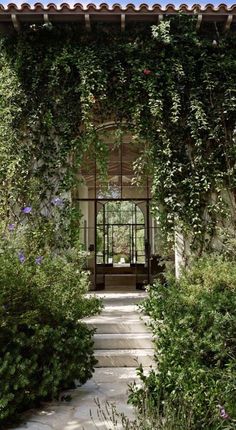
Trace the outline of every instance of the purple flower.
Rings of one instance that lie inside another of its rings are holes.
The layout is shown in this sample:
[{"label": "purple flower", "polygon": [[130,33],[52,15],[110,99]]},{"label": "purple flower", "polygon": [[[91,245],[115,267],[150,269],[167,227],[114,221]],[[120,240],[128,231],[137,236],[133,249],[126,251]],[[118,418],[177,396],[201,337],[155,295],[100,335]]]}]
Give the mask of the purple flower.
[{"label": "purple flower", "polygon": [[18,258],[20,262],[20,263],[24,263],[25,259],[25,257],[22,251],[18,253]]},{"label": "purple flower", "polygon": [[8,229],[9,231],[13,231],[15,228],[15,224],[12,223],[8,225]]},{"label": "purple flower", "polygon": [[221,408],[220,410],[220,414],[221,418],[225,419],[229,419],[229,416],[226,412],[224,408]]},{"label": "purple flower", "polygon": [[221,418],[226,420],[230,418],[225,409],[220,405],[218,405],[220,412],[220,416]]},{"label": "purple flower", "polygon": [[62,206],[63,204],[63,200],[61,198],[57,197],[56,197],[52,199],[51,203],[55,205],[56,206]]},{"label": "purple flower", "polygon": [[22,208],[22,212],[26,214],[30,213],[32,211],[32,207],[29,206],[27,207]]},{"label": "purple flower", "polygon": [[40,256],[35,259],[35,264],[40,265],[43,259],[43,256]]}]

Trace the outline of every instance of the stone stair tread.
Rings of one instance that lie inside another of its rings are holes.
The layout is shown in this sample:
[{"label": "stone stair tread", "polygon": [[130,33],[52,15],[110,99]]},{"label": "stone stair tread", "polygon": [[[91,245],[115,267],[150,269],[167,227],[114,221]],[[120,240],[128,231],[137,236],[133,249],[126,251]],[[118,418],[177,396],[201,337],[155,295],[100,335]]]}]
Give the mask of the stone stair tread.
[{"label": "stone stair tread", "polygon": [[96,333],[95,335],[94,333],[94,338],[100,339],[104,338],[102,339],[153,339],[152,334],[150,333],[109,333],[108,334],[104,333]]},{"label": "stone stair tread", "polygon": [[113,349],[105,350],[95,350],[95,357],[98,361],[95,367],[98,368],[110,368],[125,367],[129,368],[134,367],[138,367],[141,363],[143,367],[149,367],[154,366],[154,350],[150,348],[148,349],[128,349],[122,350],[124,349],[111,350]]},{"label": "stone stair tread", "polygon": [[137,290],[133,292],[126,292],[125,288],[124,290],[122,290],[114,292],[107,291],[101,290],[103,291],[90,292],[85,295],[87,297],[95,296],[98,297],[105,299],[109,299],[113,298],[115,299],[119,298],[125,300],[128,298],[132,297],[133,298],[145,298],[148,296],[147,292],[139,290]]},{"label": "stone stair tread", "polygon": [[129,325],[132,323],[136,323],[149,322],[150,319],[147,317],[142,318],[138,316],[136,315],[138,314],[128,316],[128,317],[125,321],[123,316],[119,316],[105,315],[101,314],[99,315],[94,317],[84,318],[83,321],[87,323],[94,324],[106,323],[111,324],[120,324],[120,323]]},{"label": "stone stair tread", "polygon": [[146,356],[150,354],[154,355],[154,348],[149,348],[147,349],[119,349],[99,350],[95,350],[95,356],[110,356],[133,355]]},{"label": "stone stair tread", "polygon": [[124,320],[124,318],[115,319],[111,317],[106,317],[98,321],[88,321],[87,324],[89,328],[95,329],[97,335],[98,334],[135,334],[133,333],[140,334],[151,333],[150,328],[140,319],[128,319]]},{"label": "stone stair tread", "polygon": [[[87,323],[93,322],[95,324],[99,324],[99,322],[106,322],[106,319],[109,318],[107,321],[109,323],[111,322],[112,324],[112,320],[116,323],[127,322],[135,320],[135,318],[137,315],[137,313],[129,313],[123,314],[125,313],[119,313],[119,311],[113,313],[109,311],[108,312],[104,312],[101,316],[100,314],[100,318],[96,319],[96,316],[94,320],[90,319],[84,320],[86,319],[82,320]],[[138,320],[142,322],[142,320],[140,319]],[[145,324],[145,322],[142,323]]]},{"label": "stone stair tread", "polygon": [[87,322],[87,326],[92,329],[94,329],[96,334],[131,334],[138,333],[140,334],[151,333],[150,327],[146,324],[140,320],[127,320],[125,321],[121,319],[121,320],[113,322],[111,321],[103,320],[99,322],[93,322],[95,321]]},{"label": "stone stair tread", "polygon": [[135,303],[127,301],[127,303],[125,304],[120,301],[120,302],[115,303],[113,302],[106,303],[106,304],[103,310],[101,311],[103,312],[107,310],[113,309],[114,310],[116,309],[121,310],[125,310],[125,312],[129,311],[133,311],[132,310],[136,312],[138,311],[138,303]]},{"label": "stone stair tread", "polygon": [[[134,318],[135,314],[134,312],[130,312],[124,313],[124,312],[122,313],[118,311],[112,311],[108,310],[107,312],[103,312],[103,317],[108,317],[112,316],[114,319],[120,316],[123,321],[130,320],[132,320]],[[137,316],[137,313],[136,314]]]},{"label": "stone stair tread", "polygon": [[94,334],[94,344],[95,350],[122,350],[133,349],[138,350],[141,348],[147,350],[153,347],[153,339],[151,333],[114,333],[106,334]]},{"label": "stone stair tread", "polygon": [[143,324],[144,327],[147,327],[147,324],[151,321],[148,319],[135,318],[133,315],[121,315],[123,316],[115,315],[101,315],[100,318],[97,317],[85,319],[82,321],[90,325],[109,324],[111,325],[122,324],[130,326],[132,324]]},{"label": "stone stair tread", "polygon": [[151,331],[148,327],[144,326],[142,326],[141,322],[138,326],[138,324],[132,327],[131,325],[123,324],[122,323],[118,324],[109,325],[105,323],[100,325],[96,325],[89,324],[88,327],[95,330],[95,334],[99,334],[99,335],[103,334],[107,335],[128,334],[138,334],[142,335],[151,333]]}]

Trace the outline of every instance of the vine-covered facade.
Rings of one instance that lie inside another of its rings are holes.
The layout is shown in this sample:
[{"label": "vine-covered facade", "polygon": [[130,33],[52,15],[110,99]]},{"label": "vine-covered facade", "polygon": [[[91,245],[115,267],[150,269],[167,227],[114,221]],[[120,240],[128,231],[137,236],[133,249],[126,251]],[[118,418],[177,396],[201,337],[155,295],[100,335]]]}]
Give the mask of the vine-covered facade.
[{"label": "vine-covered facade", "polygon": [[[183,235],[188,238],[188,246],[199,253],[213,246],[219,229],[228,225],[234,230],[235,178],[236,65],[235,54],[236,40],[234,19],[223,18],[220,10],[201,21],[199,13],[151,14],[150,22],[132,21],[121,29],[115,22],[94,22],[91,31],[74,22],[68,22],[61,12],[61,22],[50,22],[50,15],[41,22],[34,13],[27,23],[23,17],[17,32],[7,32],[1,36],[0,61],[0,97],[1,193],[1,214],[3,225],[19,222],[18,208],[30,205],[37,214],[38,231],[51,230],[50,242],[65,240],[65,246],[83,238],[86,250],[96,254],[103,251],[103,258],[112,258],[105,244],[104,222],[102,251],[97,249],[98,234],[96,218],[102,205],[97,200],[109,201],[112,193],[118,200],[135,201],[144,214],[143,254],[148,274],[145,281],[150,281],[151,270],[150,261],[151,256],[171,257],[175,249],[176,261],[181,260],[184,250]],[[62,198],[60,228],[55,228],[51,215],[51,202],[57,198]],[[120,154],[122,149],[129,152],[121,159],[111,160],[115,153]],[[135,227],[131,227],[130,243],[135,243]],[[47,246],[48,236],[41,234],[41,246]],[[93,228],[93,237],[80,231]],[[136,264],[137,257],[130,250],[131,262]],[[97,263],[97,255],[89,264],[91,270]],[[85,213],[88,209],[90,213],[85,220]],[[23,16],[24,8],[18,15]]]}]

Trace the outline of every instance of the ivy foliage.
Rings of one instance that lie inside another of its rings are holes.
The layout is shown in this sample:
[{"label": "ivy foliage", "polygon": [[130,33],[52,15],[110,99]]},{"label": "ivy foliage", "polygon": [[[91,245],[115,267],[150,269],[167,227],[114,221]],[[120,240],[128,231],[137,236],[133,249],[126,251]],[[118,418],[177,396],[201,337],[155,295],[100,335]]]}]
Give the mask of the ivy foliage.
[{"label": "ivy foliage", "polygon": [[[133,144],[138,141],[144,143],[145,151],[137,164],[139,176],[144,172],[152,176],[152,189],[154,205],[164,232],[171,234],[177,222],[185,231],[191,231],[195,243],[213,235],[218,222],[225,214],[227,201],[232,198],[234,203],[236,148],[235,144],[236,96],[236,37],[233,31],[225,33],[213,25],[197,34],[195,18],[180,15],[155,26],[140,28],[131,28],[122,33],[107,25],[87,33],[74,25],[60,27],[48,26],[25,28],[19,35],[2,37],[0,48],[0,149],[1,213],[4,219],[15,218],[16,208],[30,203],[39,209],[56,194],[64,192],[78,185],[78,168],[86,151],[96,158],[100,171],[105,171],[107,151],[96,130],[98,124],[111,118],[120,129],[124,123],[134,137]],[[227,200],[224,197],[224,190],[228,190]]]}]

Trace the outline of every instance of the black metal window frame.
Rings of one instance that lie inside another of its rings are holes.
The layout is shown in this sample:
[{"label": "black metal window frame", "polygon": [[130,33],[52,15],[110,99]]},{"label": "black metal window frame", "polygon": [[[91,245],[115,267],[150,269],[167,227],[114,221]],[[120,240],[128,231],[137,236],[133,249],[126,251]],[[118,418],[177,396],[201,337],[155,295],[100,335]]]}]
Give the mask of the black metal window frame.
[{"label": "black metal window frame", "polygon": [[[109,259],[111,255],[113,261],[115,255],[113,245],[114,227],[129,227],[129,256],[130,264],[134,264],[138,261],[138,257],[144,257],[144,263],[145,261],[145,218],[143,213],[141,209],[138,205],[131,200],[132,206],[129,210],[125,210],[121,209],[121,213],[127,212],[131,214],[132,221],[122,222],[110,222],[109,218],[109,214],[114,212],[115,210],[109,209],[108,205],[110,202],[115,203],[121,202],[119,199],[114,202],[114,198],[112,201],[106,201],[102,206],[98,212],[96,219],[96,227],[97,231],[102,231],[103,239],[102,237],[103,245],[102,263],[97,262],[100,256],[96,251],[96,259],[97,264],[109,264]],[[137,245],[137,233],[139,228],[144,230],[144,234],[143,253],[139,252]],[[143,218],[143,223],[137,221],[137,214],[141,214]],[[98,223],[98,217],[100,213],[103,221]]]}]

